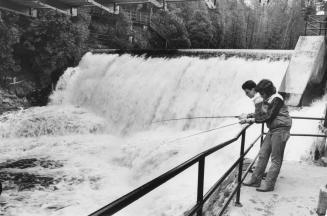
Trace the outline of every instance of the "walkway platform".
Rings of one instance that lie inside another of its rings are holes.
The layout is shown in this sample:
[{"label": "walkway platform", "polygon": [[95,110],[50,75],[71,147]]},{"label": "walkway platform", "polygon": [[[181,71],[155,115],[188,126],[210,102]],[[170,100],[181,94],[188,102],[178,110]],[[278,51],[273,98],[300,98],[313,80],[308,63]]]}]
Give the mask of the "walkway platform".
[{"label": "walkway platform", "polygon": [[315,211],[317,207],[319,196],[319,192],[321,187],[327,184],[327,167],[322,167],[301,162],[284,162],[274,192],[257,192],[255,188],[242,186],[241,191],[241,202],[243,207],[232,206],[228,215],[233,216],[304,216],[317,215]]}]

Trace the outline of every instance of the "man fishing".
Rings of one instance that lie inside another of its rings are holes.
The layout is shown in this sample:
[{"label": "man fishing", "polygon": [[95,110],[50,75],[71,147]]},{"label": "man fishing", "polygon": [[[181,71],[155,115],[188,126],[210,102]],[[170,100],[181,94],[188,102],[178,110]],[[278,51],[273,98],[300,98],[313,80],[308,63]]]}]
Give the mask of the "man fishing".
[{"label": "man fishing", "polygon": [[[269,130],[260,149],[257,165],[250,179],[242,184],[252,187],[259,187],[255,190],[262,192],[274,191],[276,181],[281,168],[286,143],[290,136],[290,132],[292,121],[282,96],[276,92],[276,88],[270,80],[262,79],[255,88],[255,91],[259,92],[263,99],[264,100],[261,108],[260,115],[255,115],[251,117],[241,120],[240,123],[261,123],[265,122]],[[268,171],[265,181],[261,184],[261,182],[270,156],[271,154],[271,165]]]}]

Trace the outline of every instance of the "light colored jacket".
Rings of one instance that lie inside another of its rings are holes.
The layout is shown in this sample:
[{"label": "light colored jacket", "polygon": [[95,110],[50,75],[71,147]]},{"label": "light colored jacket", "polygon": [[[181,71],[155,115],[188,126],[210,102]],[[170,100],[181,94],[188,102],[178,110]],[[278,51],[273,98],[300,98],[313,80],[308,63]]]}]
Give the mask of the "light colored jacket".
[{"label": "light colored jacket", "polygon": [[254,97],[251,100],[253,101],[255,108],[255,109],[254,113],[251,113],[247,115],[247,118],[255,118],[255,114],[256,115],[260,113],[262,109],[263,99],[259,93],[256,93]]}]

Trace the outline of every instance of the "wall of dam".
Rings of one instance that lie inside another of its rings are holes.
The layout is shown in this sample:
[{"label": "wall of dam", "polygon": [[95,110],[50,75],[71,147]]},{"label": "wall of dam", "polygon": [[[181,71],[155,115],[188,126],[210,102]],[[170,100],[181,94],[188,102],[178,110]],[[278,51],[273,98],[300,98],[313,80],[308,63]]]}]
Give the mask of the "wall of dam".
[{"label": "wall of dam", "polygon": [[[314,99],[322,96],[325,92],[326,82],[326,78],[325,74],[326,70],[326,63],[325,59],[326,55],[326,44],[324,36],[300,36],[297,44],[294,50],[275,50],[253,49],[196,49],[158,50],[128,50],[106,49],[95,49],[91,51],[94,54],[115,54],[122,55],[129,54],[133,56],[141,56],[147,58],[155,58],[162,57],[168,59],[182,57],[194,57],[203,59],[207,59],[215,57],[220,57],[227,58],[236,57],[255,60],[269,59],[271,61],[289,61],[289,64],[283,77],[282,83],[278,86],[279,90],[287,100],[287,104],[290,106],[303,106],[310,105]],[[261,68],[260,70],[264,73],[265,70],[270,70],[267,68]]]},{"label": "wall of dam", "polygon": [[324,36],[301,36],[298,41],[284,77],[279,89],[280,92],[284,93],[287,99],[287,105],[294,106],[307,105],[311,103],[313,98],[324,94],[325,90],[325,86],[326,58],[326,44]]},{"label": "wall of dam", "polygon": [[[325,93],[326,79],[325,73],[326,71],[326,63],[325,59],[326,55],[326,44],[324,36],[300,36],[297,44],[294,50],[277,50],[249,49],[197,49],[159,50],[127,50],[105,49],[97,49],[90,51],[95,54],[115,54],[122,55],[127,54],[149,58],[163,57],[166,58],[174,58],[184,56],[202,58],[206,59],[214,57],[223,57],[227,58],[234,57],[257,60],[264,59],[270,59],[270,61],[280,61],[278,60],[290,61],[287,69],[279,88],[279,92],[281,92],[287,100],[287,104],[290,106],[310,105],[314,98],[320,97]],[[261,68],[262,71],[267,70],[267,68]]]},{"label": "wall of dam", "polygon": [[[215,57],[228,58],[235,57],[253,60],[261,60],[268,59],[271,61],[288,61],[292,56],[295,50],[275,50],[253,49],[181,49],[159,50],[161,49],[153,50],[144,49],[138,50],[132,50],[110,49],[93,49],[90,53],[97,54],[114,54],[123,55],[128,54],[134,56],[141,56],[147,58],[153,58],[162,57],[168,59],[182,57],[193,57],[203,59],[207,59]],[[264,68],[261,69],[264,70]]]}]

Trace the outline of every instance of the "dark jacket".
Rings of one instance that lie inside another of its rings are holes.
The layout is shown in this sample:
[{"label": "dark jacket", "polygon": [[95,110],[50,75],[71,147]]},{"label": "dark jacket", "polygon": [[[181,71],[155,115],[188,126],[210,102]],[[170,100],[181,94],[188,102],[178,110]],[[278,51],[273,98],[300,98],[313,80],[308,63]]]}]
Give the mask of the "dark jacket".
[{"label": "dark jacket", "polygon": [[292,120],[289,114],[288,109],[284,102],[284,100],[282,96],[276,93],[269,98],[263,101],[262,109],[261,112],[254,116],[256,124],[257,123],[261,123],[265,122],[270,130],[273,130],[279,128],[290,128],[292,125]]}]

